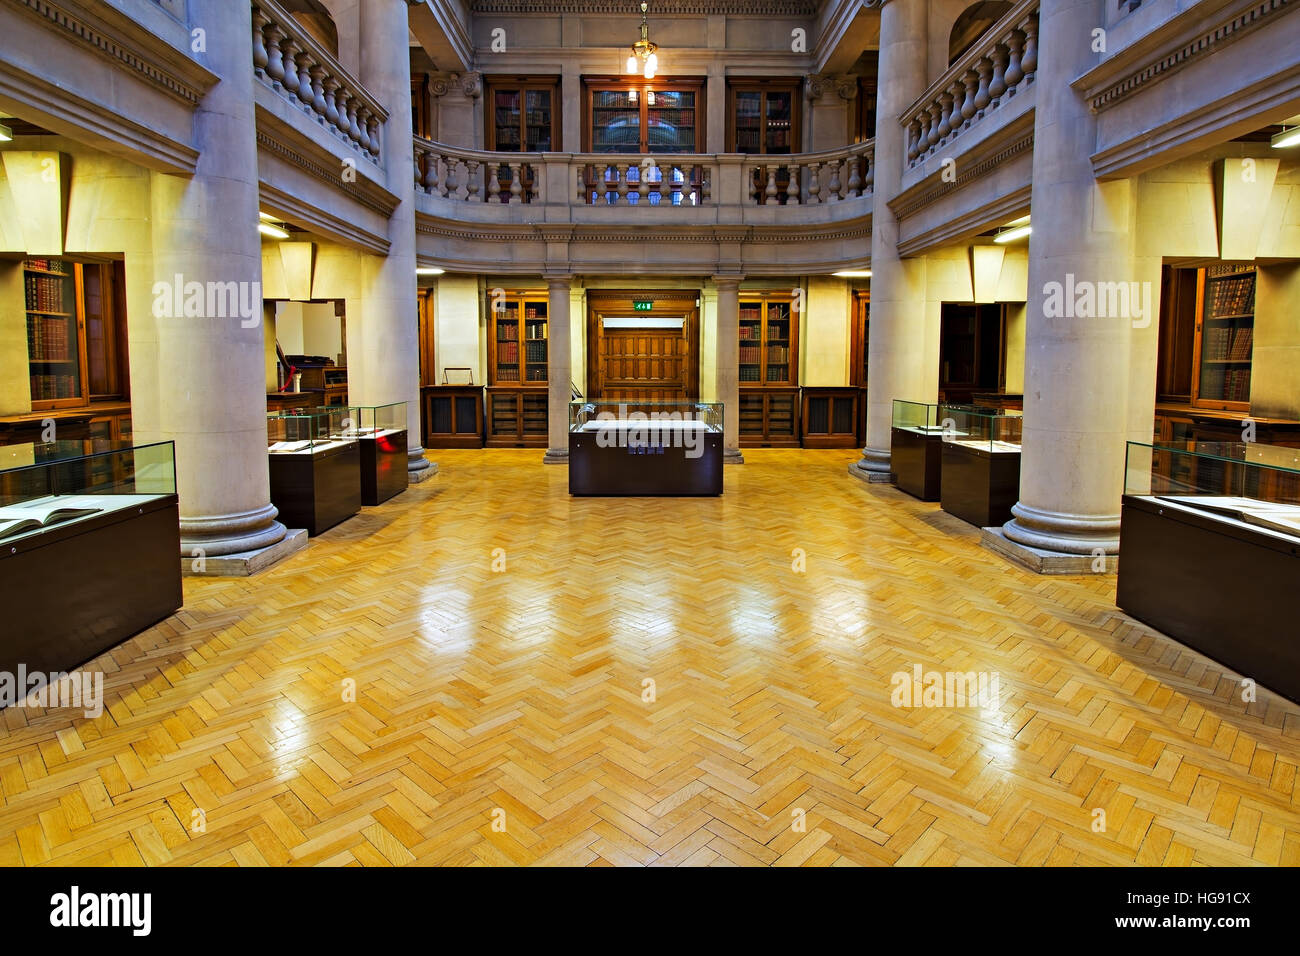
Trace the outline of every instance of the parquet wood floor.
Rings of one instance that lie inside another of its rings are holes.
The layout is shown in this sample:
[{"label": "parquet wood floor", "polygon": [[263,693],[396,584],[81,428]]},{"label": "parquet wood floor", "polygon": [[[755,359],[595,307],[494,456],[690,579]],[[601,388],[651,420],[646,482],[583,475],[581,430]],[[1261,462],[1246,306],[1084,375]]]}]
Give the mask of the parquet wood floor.
[{"label": "parquet wood floor", "polygon": [[[1300,710],[1263,690],[1253,705],[1240,702],[1236,676],[1118,612],[1112,577],[1038,578],[979,548],[977,531],[888,487],[866,486],[844,474],[853,452],[746,451],[747,465],[726,470],[726,496],[716,500],[570,500],[566,469],[542,466],[539,452],[438,452],[439,477],[313,541],[308,549],[253,580],[187,579],[181,613],[93,662],[107,673],[102,717],[12,707],[0,714],[0,862],[7,864],[281,865],[286,864],[869,865],[1300,864]],[[922,669],[997,672],[1001,697],[996,708],[894,708],[890,675]],[[344,700],[344,681],[355,681],[355,703]]]}]

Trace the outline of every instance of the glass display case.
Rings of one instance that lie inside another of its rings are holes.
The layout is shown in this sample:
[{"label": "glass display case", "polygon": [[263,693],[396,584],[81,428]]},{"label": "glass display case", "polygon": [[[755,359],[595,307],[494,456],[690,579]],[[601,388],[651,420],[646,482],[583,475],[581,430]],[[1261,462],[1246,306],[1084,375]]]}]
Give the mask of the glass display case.
[{"label": "glass display case", "polygon": [[895,399],[892,406],[891,449],[891,471],[898,488],[924,501],[934,501],[940,498],[943,427],[939,421],[939,405]]},{"label": "glass display case", "polygon": [[1300,701],[1300,643],[1295,640],[1294,611],[1287,599],[1300,579],[1300,449],[1248,443],[1185,443],[1165,445],[1127,444],[1116,602],[1126,613],[1217,660],[1237,674],[1250,677],[1295,701]]},{"label": "glass display case", "polygon": [[981,407],[945,404],[939,407],[937,423],[941,428],[940,502],[944,510],[981,528],[1001,526],[1011,519],[1011,509],[1018,499],[1019,493],[1022,413],[1018,410],[1000,410]]},{"label": "glass display case", "polygon": [[361,441],[345,433],[353,428],[352,409],[346,406],[330,406],[317,409],[270,413],[266,416],[271,500],[280,513],[278,518],[289,528],[306,530],[314,536],[356,514],[361,507]]},{"label": "glass display case", "polygon": [[138,446],[104,440],[83,440],[6,446],[0,449],[0,544],[7,546],[57,528],[153,502],[175,493],[174,444],[167,442]]},{"label": "glass display case", "polygon": [[722,494],[722,470],[724,407],[719,403],[685,402],[607,401],[572,401],[569,412],[569,471],[570,493],[579,496],[709,496]]},{"label": "glass display case", "polygon": [[180,536],[174,448],[171,442],[137,445],[106,440],[65,441],[0,447],[0,605],[6,609],[5,627],[0,628],[0,671],[13,673],[20,664],[30,673],[69,671],[172,614],[182,605]]},{"label": "glass display case", "polygon": [[998,409],[969,405],[940,405],[938,426],[945,442],[955,443],[991,454],[1019,454],[1021,449],[1022,421],[1022,411],[1012,409]]},{"label": "glass display case", "polygon": [[[359,443],[359,462],[361,481],[361,504],[369,506],[378,505],[404,491],[410,485],[407,458],[409,442],[407,427],[407,404],[403,402],[374,406],[353,406],[343,410],[344,414],[336,419],[332,414],[329,421],[331,439],[354,440]],[[323,408],[318,411],[332,413],[334,408]]]}]

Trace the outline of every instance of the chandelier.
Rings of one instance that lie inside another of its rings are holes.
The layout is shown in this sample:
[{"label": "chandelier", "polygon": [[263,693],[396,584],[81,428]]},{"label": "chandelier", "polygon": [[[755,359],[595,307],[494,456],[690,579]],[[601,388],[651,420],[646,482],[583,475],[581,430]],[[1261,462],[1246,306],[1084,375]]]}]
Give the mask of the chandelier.
[{"label": "chandelier", "polygon": [[649,40],[648,22],[647,17],[648,3],[643,0],[640,5],[642,16],[642,22],[640,28],[640,37],[631,47],[632,52],[627,61],[626,72],[630,74],[640,73],[648,80],[653,79],[656,75],[658,64],[657,51],[658,45]]}]

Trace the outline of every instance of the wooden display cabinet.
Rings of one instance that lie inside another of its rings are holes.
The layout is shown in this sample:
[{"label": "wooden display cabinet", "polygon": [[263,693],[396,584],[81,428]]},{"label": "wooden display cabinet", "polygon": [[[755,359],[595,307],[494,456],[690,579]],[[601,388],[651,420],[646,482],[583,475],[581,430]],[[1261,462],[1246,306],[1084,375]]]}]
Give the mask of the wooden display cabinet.
[{"label": "wooden display cabinet", "polygon": [[740,393],[739,430],[741,447],[799,447],[800,442],[799,415],[799,388],[761,389],[742,389]]},{"label": "wooden display cabinet", "polygon": [[523,447],[544,448],[548,446],[548,421],[549,389],[489,386],[486,391],[486,410],[487,447]]},{"label": "wooden display cabinet", "polygon": [[595,153],[654,154],[685,154],[705,152],[705,106],[704,83],[701,79],[662,78],[648,81],[640,78],[608,78],[588,80],[584,92],[583,151]]},{"label": "wooden display cabinet", "polygon": [[855,386],[837,387],[803,388],[802,393],[802,448],[851,448],[857,445],[859,411],[858,407],[860,390]]},{"label": "wooden display cabinet", "polygon": [[467,385],[422,386],[421,392],[423,408],[423,448],[468,448],[479,449],[483,447],[484,391],[481,386]]},{"label": "wooden display cabinet", "polygon": [[490,302],[488,347],[489,377],[486,405],[486,443],[488,447],[546,447],[548,442],[549,317],[547,295],[543,292],[518,291],[507,293],[504,298]]}]

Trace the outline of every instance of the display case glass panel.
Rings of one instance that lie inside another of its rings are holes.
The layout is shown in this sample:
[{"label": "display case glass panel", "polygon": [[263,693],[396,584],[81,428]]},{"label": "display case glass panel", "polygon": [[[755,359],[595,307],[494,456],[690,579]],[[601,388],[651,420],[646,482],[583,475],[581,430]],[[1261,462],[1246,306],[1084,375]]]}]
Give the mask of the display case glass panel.
[{"label": "display case glass panel", "polygon": [[1125,495],[1156,496],[1184,506],[1300,536],[1300,449],[1254,443],[1189,442],[1154,445],[1132,442],[1127,445],[1125,484]]},{"label": "display case glass panel", "polygon": [[939,411],[939,424],[944,441],[966,446],[994,454],[1019,454],[1021,450],[1022,414],[1017,410],[998,410],[973,406],[941,405]]},{"label": "display case glass panel", "polygon": [[0,449],[0,542],[6,544],[43,533],[52,529],[151,502],[176,492],[174,446],[171,441],[133,447],[129,442],[83,440],[6,446]]},{"label": "display case glass panel", "polygon": [[354,437],[347,436],[348,420],[352,419],[353,410],[347,406],[330,406],[317,409],[267,413],[268,453],[279,455],[296,454],[313,454],[354,441]]},{"label": "display case glass panel", "polygon": [[925,435],[943,433],[943,427],[938,420],[939,405],[894,399],[893,404],[892,426]]},{"label": "display case glass panel", "polygon": [[570,432],[606,432],[611,434],[632,429],[646,430],[655,434],[697,430],[722,432],[724,408],[721,403],[682,402],[646,402],[593,401],[572,401],[569,408]]},{"label": "display case glass panel", "polygon": [[407,404],[402,402],[376,406],[351,406],[342,410],[344,415],[334,415],[339,409],[324,406],[316,411],[329,413],[331,429],[337,425],[339,430],[332,432],[331,437],[337,439],[360,438],[376,438],[407,430]]}]

